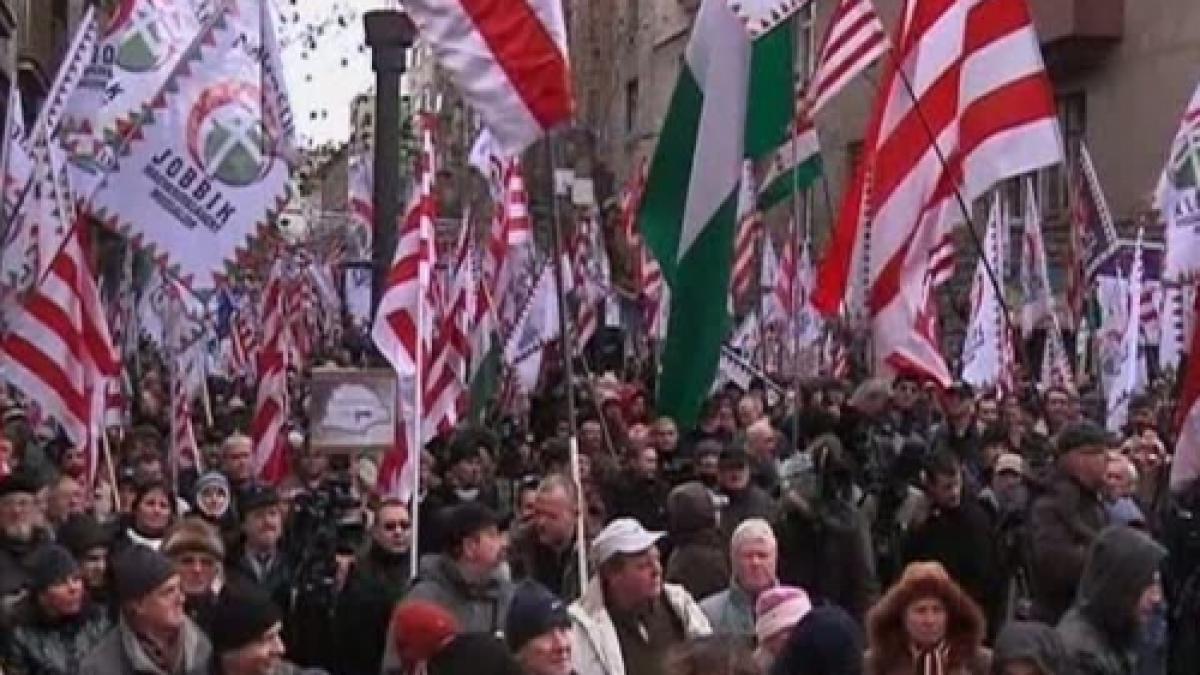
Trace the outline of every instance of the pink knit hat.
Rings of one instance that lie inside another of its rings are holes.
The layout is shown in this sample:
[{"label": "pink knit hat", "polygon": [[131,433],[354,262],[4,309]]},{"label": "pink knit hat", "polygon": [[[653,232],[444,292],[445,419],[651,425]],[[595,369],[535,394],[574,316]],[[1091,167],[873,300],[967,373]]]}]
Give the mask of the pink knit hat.
[{"label": "pink knit hat", "polygon": [[755,611],[756,619],[755,630],[758,642],[761,645],[775,635],[782,631],[789,631],[813,608],[805,591],[799,588],[787,586],[777,586],[762,593],[757,599]]}]

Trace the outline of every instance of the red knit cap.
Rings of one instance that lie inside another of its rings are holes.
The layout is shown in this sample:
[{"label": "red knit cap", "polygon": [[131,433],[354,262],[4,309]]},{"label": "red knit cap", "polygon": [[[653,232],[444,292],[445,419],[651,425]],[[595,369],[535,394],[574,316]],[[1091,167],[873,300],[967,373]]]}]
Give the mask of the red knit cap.
[{"label": "red knit cap", "polygon": [[392,629],[391,636],[397,651],[404,661],[410,663],[426,661],[439,652],[459,631],[459,626],[454,616],[444,608],[432,602],[417,600],[402,602],[394,611],[391,623]]}]

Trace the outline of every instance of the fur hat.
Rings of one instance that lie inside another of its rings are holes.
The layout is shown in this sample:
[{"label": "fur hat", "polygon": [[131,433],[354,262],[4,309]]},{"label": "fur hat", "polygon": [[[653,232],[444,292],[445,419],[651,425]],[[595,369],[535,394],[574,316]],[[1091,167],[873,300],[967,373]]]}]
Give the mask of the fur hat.
[{"label": "fur hat", "polygon": [[163,540],[161,549],[164,554],[172,558],[190,552],[200,552],[211,556],[218,561],[223,560],[225,556],[225,546],[219,534],[212,526],[200,519],[192,517],[181,521],[166,534]]},{"label": "fur hat", "polygon": [[962,667],[973,659],[984,640],[986,623],[980,608],[971,598],[949,575],[943,566],[936,562],[913,562],[906,567],[901,577],[868,612],[866,619],[868,642],[872,647],[866,667],[866,673],[881,673],[911,657],[908,647],[909,642],[904,625],[904,612],[915,601],[927,598],[936,598],[943,603],[947,612],[947,631],[945,639],[950,648],[949,663],[954,668]]}]

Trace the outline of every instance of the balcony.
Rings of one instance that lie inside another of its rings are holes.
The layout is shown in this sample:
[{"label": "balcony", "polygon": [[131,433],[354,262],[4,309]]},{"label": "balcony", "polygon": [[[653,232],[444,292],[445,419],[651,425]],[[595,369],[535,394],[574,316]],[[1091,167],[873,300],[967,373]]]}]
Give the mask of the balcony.
[{"label": "balcony", "polygon": [[1123,37],[1124,27],[1125,0],[1030,0],[1030,5],[1049,72],[1055,77],[1070,77],[1091,69],[1100,64]]}]

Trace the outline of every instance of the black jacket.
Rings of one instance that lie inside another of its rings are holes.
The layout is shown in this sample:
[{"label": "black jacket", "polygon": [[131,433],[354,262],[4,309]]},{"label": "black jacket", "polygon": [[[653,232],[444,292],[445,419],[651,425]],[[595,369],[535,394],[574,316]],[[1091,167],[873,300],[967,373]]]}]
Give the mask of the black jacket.
[{"label": "black jacket", "polygon": [[911,527],[903,543],[903,559],[905,564],[917,561],[938,561],[950,575],[982,608],[990,626],[998,626],[1001,606],[999,588],[1002,572],[994,539],[992,520],[978,501],[965,497],[956,509],[931,509],[927,518]]},{"label": "black jacket", "polygon": [[389,553],[372,544],[371,548],[357,560],[348,577],[344,588],[338,600],[334,619],[335,641],[339,655],[335,665],[336,675],[378,675],[383,657],[390,618],[394,606],[405,594],[411,582],[410,556]]}]

